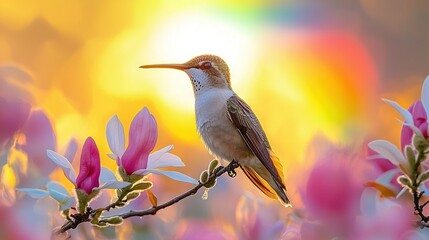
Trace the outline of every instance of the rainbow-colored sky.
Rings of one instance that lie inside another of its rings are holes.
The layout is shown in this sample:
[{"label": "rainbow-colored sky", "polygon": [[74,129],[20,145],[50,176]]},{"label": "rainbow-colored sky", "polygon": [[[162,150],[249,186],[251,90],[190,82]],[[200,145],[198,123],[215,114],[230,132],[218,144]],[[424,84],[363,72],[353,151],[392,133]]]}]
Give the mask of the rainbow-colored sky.
[{"label": "rainbow-colored sky", "polygon": [[[134,114],[146,105],[156,118],[160,132],[157,148],[170,144],[175,144],[174,153],[180,156],[187,166],[183,171],[196,177],[212,158],[205,149],[196,132],[193,93],[188,77],[184,73],[172,70],[143,70],[138,68],[142,64],[184,62],[195,56],[208,53],[221,56],[230,66],[233,89],[254,109],[275,151],[284,164],[290,182],[297,182],[300,178],[300,171],[312,163],[306,158],[308,145],[316,135],[325,135],[334,142],[345,144],[361,143],[369,139],[383,137],[397,143],[400,124],[390,120],[399,116],[381,101],[382,97],[392,98],[406,106],[410,105],[419,95],[421,83],[429,72],[429,52],[428,3],[377,1],[324,1],[316,3],[302,1],[104,1],[7,1],[0,2],[0,66],[14,66],[28,73],[32,78],[24,80],[13,76],[0,83],[0,96],[10,99],[26,99],[35,108],[42,108],[54,123],[59,147],[64,147],[70,138],[76,138],[81,145],[86,136],[93,136],[103,154],[109,152],[105,134],[106,121],[116,113],[127,128]],[[101,160],[104,165],[112,167],[116,164],[106,157]],[[61,179],[59,170],[52,177]]]}]

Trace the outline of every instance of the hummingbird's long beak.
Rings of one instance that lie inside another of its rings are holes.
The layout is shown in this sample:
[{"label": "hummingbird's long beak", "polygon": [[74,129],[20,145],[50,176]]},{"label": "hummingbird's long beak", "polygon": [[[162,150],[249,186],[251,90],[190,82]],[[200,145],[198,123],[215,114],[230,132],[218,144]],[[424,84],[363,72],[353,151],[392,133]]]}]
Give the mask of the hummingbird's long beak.
[{"label": "hummingbird's long beak", "polygon": [[138,68],[168,68],[181,70],[185,70],[189,68],[189,67],[184,64],[155,64],[151,65],[143,65]]}]

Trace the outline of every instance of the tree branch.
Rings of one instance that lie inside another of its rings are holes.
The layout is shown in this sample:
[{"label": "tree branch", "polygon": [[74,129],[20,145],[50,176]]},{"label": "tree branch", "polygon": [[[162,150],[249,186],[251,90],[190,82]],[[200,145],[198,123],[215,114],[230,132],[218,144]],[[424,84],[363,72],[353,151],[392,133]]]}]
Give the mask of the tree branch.
[{"label": "tree branch", "polygon": [[[199,183],[199,184],[193,188],[186,192],[178,196],[163,204],[156,206],[153,207],[149,209],[141,211],[134,211],[132,210],[126,213],[118,215],[124,219],[131,217],[137,216],[154,215],[160,210],[170,206],[182,200],[183,199],[188,197],[197,193],[199,189],[205,186],[205,184],[200,182]],[[216,168],[212,174],[210,176],[207,182],[207,183],[210,182],[220,176],[226,172],[229,174],[235,170],[239,166],[237,162],[233,161],[226,167],[220,167]]]},{"label": "tree branch", "polygon": [[[194,187],[186,192],[160,205],[154,206],[146,210],[136,211],[132,210],[123,214],[115,215],[124,219],[136,216],[140,217],[148,215],[154,215],[160,210],[168,207],[184,199],[197,193],[200,188],[204,187],[208,183],[216,179],[222,175],[227,172],[229,176],[235,176],[235,169],[239,167],[239,164],[234,160],[225,167],[221,166],[217,167],[210,175],[208,181],[205,183],[201,183],[199,180],[199,184]],[[90,222],[93,218],[97,211],[97,209],[88,208],[86,213],[82,213],[72,214],[70,219],[60,227],[54,230],[54,234],[60,234],[64,233],[69,230],[76,228],[80,224],[86,222]],[[109,205],[102,209],[102,211],[108,211],[113,208],[123,205],[125,203],[123,200],[117,199],[119,200]]]},{"label": "tree branch", "polygon": [[424,204],[420,204],[420,201],[423,196],[424,192],[424,191],[421,192],[418,190],[421,183],[417,180],[420,174],[420,165],[421,163],[424,159],[426,155],[422,152],[421,151],[418,155],[417,161],[412,170],[412,187],[411,189],[413,197],[414,209],[414,214],[420,217],[419,226],[423,228],[424,227],[429,227],[429,216],[426,216],[423,212],[424,208],[429,202],[429,201],[425,202]]}]

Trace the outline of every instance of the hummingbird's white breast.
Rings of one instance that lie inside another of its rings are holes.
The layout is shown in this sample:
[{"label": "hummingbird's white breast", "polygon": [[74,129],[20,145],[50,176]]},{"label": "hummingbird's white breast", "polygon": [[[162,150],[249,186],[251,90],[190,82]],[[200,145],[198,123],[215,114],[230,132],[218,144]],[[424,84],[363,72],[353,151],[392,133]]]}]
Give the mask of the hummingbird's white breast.
[{"label": "hummingbird's white breast", "polygon": [[195,107],[197,126],[198,131],[208,149],[216,158],[228,161],[235,160],[240,161],[253,156],[238,131],[229,118],[228,115],[226,103],[229,98],[235,94],[231,89],[209,88],[199,92],[196,95]]},{"label": "hummingbird's white breast", "polygon": [[205,123],[212,121],[214,121],[219,118],[223,115],[227,114],[226,111],[226,103],[229,98],[235,94],[232,90],[228,89],[210,88],[196,94],[195,99],[195,110],[198,130]]}]

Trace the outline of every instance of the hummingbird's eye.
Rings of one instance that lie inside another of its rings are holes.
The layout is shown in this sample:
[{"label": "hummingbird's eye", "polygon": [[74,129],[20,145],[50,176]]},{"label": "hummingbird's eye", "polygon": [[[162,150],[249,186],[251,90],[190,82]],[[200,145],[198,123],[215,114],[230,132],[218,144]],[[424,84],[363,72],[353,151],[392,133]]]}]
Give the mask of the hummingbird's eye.
[{"label": "hummingbird's eye", "polygon": [[202,63],[202,64],[200,68],[204,70],[204,69],[208,69],[212,67],[212,66],[211,62],[206,62]]}]

